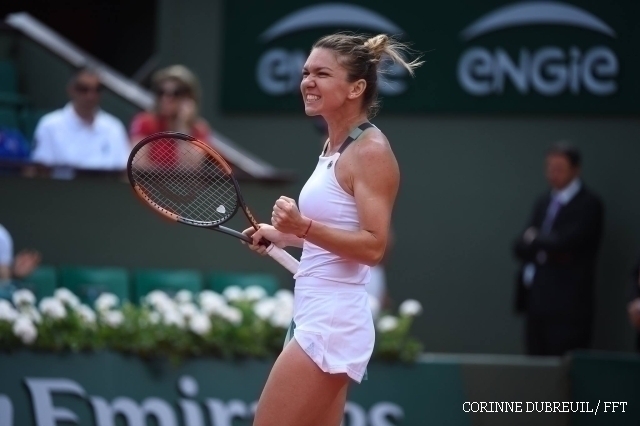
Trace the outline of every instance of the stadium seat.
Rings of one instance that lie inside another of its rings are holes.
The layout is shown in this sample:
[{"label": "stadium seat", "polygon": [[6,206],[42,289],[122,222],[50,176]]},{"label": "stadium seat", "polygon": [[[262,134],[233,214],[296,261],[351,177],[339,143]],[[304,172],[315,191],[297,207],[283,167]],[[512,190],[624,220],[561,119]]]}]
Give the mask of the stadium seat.
[{"label": "stadium seat", "polygon": [[169,270],[147,269],[145,270],[138,270],[134,271],[134,300],[139,303],[143,297],[152,291],[157,290],[163,291],[172,297],[180,290],[187,290],[196,293],[202,291],[203,281],[202,276],[199,271],[191,270]]},{"label": "stadium seat", "polygon": [[31,290],[35,295],[37,300],[41,300],[42,298],[52,296],[57,286],[57,273],[55,268],[51,266],[40,266],[28,276],[16,282],[16,287]]},{"label": "stadium seat", "polygon": [[280,288],[278,280],[274,275],[261,273],[244,273],[222,272],[216,271],[209,274],[207,278],[207,288],[220,293],[226,288],[233,285],[245,288],[254,285],[263,287],[269,295],[273,295]]},{"label": "stadium seat", "polygon": [[23,133],[31,145],[33,147],[33,139],[35,130],[38,123],[41,118],[49,111],[42,109],[24,108],[20,116],[21,128]]},{"label": "stadium seat", "polygon": [[0,62],[0,92],[18,93],[18,75],[14,61],[7,59],[2,59]]},{"label": "stadium seat", "polygon": [[27,98],[19,93],[18,82],[18,74],[14,61],[7,59],[2,59],[0,62],[0,106],[24,106],[27,102]]},{"label": "stadium seat", "polygon": [[0,127],[3,127],[17,129],[19,125],[18,113],[14,107],[5,106],[0,104]]},{"label": "stadium seat", "polygon": [[130,300],[129,277],[126,269],[114,267],[91,267],[69,266],[60,269],[60,277],[59,286],[68,288],[80,298],[82,302],[87,304],[92,307],[95,301],[100,294],[107,292],[115,294],[121,301]]}]

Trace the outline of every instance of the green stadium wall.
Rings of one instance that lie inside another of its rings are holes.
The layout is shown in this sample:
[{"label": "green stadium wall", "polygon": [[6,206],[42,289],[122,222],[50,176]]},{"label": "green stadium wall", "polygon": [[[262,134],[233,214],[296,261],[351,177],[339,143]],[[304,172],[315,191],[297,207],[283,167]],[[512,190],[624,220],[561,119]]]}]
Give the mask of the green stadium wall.
[{"label": "green stadium wall", "polygon": [[[374,122],[388,135],[401,167],[402,181],[393,221],[397,239],[387,267],[390,296],[396,303],[410,297],[422,301],[426,312],[416,321],[415,330],[428,351],[509,354],[522,353],[523,321],[512,313],[513,282],[517,266],[510,252],[511,241],[525,225],[535,196],[546,189],[542,173],[544,152],[551,143],[561,139],[570,139],[584,152],[584,181],[602,197],[606,207],[606,228],[599,262],[596,295],[597,305],[594,348],[615,351],[632,351],[633,337],[625,309],[629,272],[640,249],[640,182],[637,177],[640,125],[636,116],[517,115],[385,114],[384,110]],[[0,181],[0,220],[14,235],[16,248],[34,247],[42,250],[45,263],[109,265],[140,267],[193,267],[205,270],[215,268],[269,271],[278,274],[285,286],[291,286],[291,278],[266,259],[253,258],[238,242],[195,229],[167,225],[137,203],[126,183],[101,180],[85,180],[71,182],[7,178]],[[273,186],[255,183],[241,185],[259,218],[268,218],[273,201],[280,195],[296,197],[315,164],[321,141],[305,114],[227,114],[220,109],[221,68],[224,27],[235,23],[224,22],[224,1],[195,0],[187,3],[160,0],[157,49],[162,65],[185,63],[201,77],[204,97],[202,112],[215,129],[275,166],[296,171],[300,179],[292,184]],[[38,108],[57,108],[65,103],[64,87],[71,71],[61,60],[28,40],[21,39],[18,54],[22,86]],[[104,106],[127,123],[136,110],[114,95],[106,92]],[[417,78],[430,79],[427,70]],[[243,86],[237,87],[238,96],[243,97]]]}]

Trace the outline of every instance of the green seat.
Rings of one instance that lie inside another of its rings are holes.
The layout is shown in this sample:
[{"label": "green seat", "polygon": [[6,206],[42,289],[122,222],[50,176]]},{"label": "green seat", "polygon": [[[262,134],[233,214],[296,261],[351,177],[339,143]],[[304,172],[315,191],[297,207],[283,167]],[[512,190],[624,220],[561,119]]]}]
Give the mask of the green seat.
[{"label": "green seat", "polygon": [[193,293],[197,293],[202,290],[203,280],[200,272],[193,270],[172,270],[146,269],[144,270],[138,270],[134,271],[134,300],[140,302],[142,298],[152,291],[157,290],[163,291],[172,297],[180,290],[187,290]]},{"label": "green seat", "polygon": [[16,110],[12,107],[9,107],[0,105],[0,127],[14,128],[18,129],[19,125],[18,114]]},{"label": "green seat", "polygon": [[0,104],[12,106],[22,106],[27,104],[27,98],[19,93],[18,80],[18,73],[14,62],[8,59],[0,60]]},{"label": "green seat", "polygon": [[16,287],[18,288],[27,289],[33,292],[37,300],[40,300],[45,297],[49,297],[53,295],[57,286],[57,276],[56,269],[51,266],[40,266],[28,276],[21,279],[16,282]]},{"label": "green seat", "polygon": [[278,279],[274,275],[262,273],[221,272],[216,271],[209,274],[207,278],[207,288],[220,293],[226,288],[233,285],[245,288],[254,285],[264,288],[269,295],[273,295],[280,287]]},{"label": "green seat", "polygon": [[7,59],[2,59],[0,62],[0,92],[18,93],[18,75],[16,67],[14,61]]},{"label": "green seat", "polygon": [[13,106],[20,107],[24,106],[28,104],[28,98],[23,95],[18,93],[4,92],[0,92],[0,106]]},{"label": "green seat", "polygon": [[114,293],[121,301],[130,300],[129,278],[127,270],[123,268],[111,267],[90,267],[68,266],[60,269],[60,277],[59,286],[67,288],[79,297],[82,302],[92,306],[100,294],[105,293]]},{"label": "green seat", "polygon": [[39,121],[48,111],[43,109],[25,108],[22,112],[20,116],[21,125],[21,129],[23,133],[29,142],[33,145],[33,141],[35,130]]}]

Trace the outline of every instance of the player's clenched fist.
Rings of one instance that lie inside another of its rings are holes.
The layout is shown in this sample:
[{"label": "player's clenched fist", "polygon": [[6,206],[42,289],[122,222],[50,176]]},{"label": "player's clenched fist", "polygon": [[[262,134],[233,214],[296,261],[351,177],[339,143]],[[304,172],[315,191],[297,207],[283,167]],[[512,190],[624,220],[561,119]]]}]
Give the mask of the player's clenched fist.
[{"label": "player's clenched fist", "polygon": [[281,196],[276,202],[273,208],[271,223],[277,230],[283,233],[290,234],[299,235],[303,234],[309,223],[310,219],[302,216],[294,199],[283,196]]}]

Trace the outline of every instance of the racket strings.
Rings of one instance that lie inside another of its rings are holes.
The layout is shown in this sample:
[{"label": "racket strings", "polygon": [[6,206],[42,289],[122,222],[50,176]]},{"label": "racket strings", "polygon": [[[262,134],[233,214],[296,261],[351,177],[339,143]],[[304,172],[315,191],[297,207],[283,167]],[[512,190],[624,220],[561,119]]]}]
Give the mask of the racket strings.
[{"label": "racket strings", "polygon": [[228,219],[237,209],[237,199],[236,190],[232,180],[218,161],[203,149],[190,142],[177,139],[158,139],[143,146],[134,156],[131,169],[134,179],[150,200],[160,207],[183,218],[206,224],[216,224]]}]

